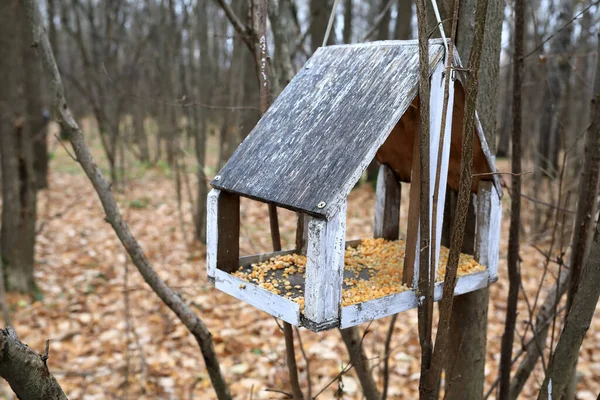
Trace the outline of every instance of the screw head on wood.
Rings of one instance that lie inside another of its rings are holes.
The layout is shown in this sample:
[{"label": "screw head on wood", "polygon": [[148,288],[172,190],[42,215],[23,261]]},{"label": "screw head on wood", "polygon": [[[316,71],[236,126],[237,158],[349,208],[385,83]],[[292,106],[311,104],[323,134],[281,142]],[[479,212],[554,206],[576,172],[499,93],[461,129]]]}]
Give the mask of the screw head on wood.
[{"label": "screw head on wood", "polygon": [[319,202],[317,206],[317,208],[322,209],[326,206],[326,203],[322,201],[323,202]]},{"label": "screw head on wood", "polygon": [[219,181],[221,178],[221,176],[219,175],[215,176],[214,179],[215,181]]}]

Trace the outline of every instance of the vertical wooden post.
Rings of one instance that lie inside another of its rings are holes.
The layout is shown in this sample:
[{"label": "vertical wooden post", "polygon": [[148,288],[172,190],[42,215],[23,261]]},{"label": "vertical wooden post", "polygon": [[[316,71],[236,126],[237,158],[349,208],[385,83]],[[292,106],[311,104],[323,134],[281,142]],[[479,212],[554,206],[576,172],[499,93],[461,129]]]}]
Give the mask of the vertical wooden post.
[{"label": "vertical wooden post", "polygon": [[214,189],[208,194],[207,205],[207,273],[209,280],[214,281],[214,279],[217,268],[227,272],[234,272],[239,266],[240,210],[240,196]]},{"label": "vertical wooden post", "polygon": [[439,171],[439,190],[437,200],[437,210],[435,226],[435,232],[430,232],[430,238],[435,237],[434,250],[435,260],[438,260],[441,243],[449,162],[454,95],[454,85],[451,81],[444,133],[445,137],[441,153],[441,164],[438,172],[438,154],[440,146],[440,140],[445,79],[452,79],[443,74],[444,66],[440,64],[431,78],[430,117],[430,177],[429,181],[430,189],[430,196],[428,200],[420,199],[418,187],[420,181],[419,172],[419,161],[418,134],[415,138],[415,145],[413,151],[413,167],[411,181],[411,189],[404,272],[404,282],[415,287],[418,280],[418,271],[413,267],[419,263],[420,255],[418,230],[419,226],[419,201],[429,201],[430,222],[432,220],[433,206],[436,178]]},{"label": "vertical wooden post", "polygon": [[[437,69],[432,77],[431,88],[431,129],[430,134],[432,142],[430,147],[431,151],[430,160],[431,160],[430,173],[430,192],[432,196],[430,204],[430,211],[433,215],[433,202],[437,201],[435,221],[434,222],[431,215],[432,226],[432,231],[429,238],[435,238],[433,253],[435,262],[435,277],[438,277],[437,268],[442,238],[443,224],[445,208],[445,202],[450,154],[450,149],[452,130],[454,95],[454,83],[451,77],[446,75],[442,69]],[[444,128],[444,132],[441,131],[442,127],[444,94],[446,79],[450,79],[449,83],[448,102],[445,118]],[[438,185],[438,192],[435,193],[436,182]],[[438,197],[434,199],[434,193]],[[452,55],[446,55],[448,58]],[[441,157],[440,161],[437,157]],[[435,233],[433,231],[435,225]]]},{"label": "vertical wooden post", "polygon": [[346,221],[346,201],[335,216],[329,220],[311,218],[308,227],[308,236],[305,293],[305,306],[304,310],[305,324],[309,325],[310,329],[321,330],[339,326],[343,277]]},{"label": "vertical wooden post", "polygon": [[401,186],[393,171],[388,165],[382,164],[379,168],[376,191],[376,199],[374,223],[374,237],[390,240],[397,240],[399,236],[400,205],[401,199]]},{"label": "vertical wooden post", "polygon": [[477,203],[477,224],[475,246],[475,257],[479,263],[487,267],[490,275],[490,282],[496,281],[498,276],[498,266],[500,235],[501,221],[502,217],[501,200],[492,181],[480,181],[478,186]]}]

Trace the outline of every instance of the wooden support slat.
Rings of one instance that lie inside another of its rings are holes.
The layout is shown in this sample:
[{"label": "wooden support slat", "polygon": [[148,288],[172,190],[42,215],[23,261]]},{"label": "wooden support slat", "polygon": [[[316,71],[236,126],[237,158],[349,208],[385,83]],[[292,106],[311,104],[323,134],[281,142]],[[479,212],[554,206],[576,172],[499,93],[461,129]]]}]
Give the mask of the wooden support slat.
[{"label": "wooden support slat", "polygon": [[415,130],[415,136],[413,150],[413,159],[409,200],[409,206],[405,252],[403,275],[403,282],[410,287],[416,287],[415,283],[418,279],[418,268],[415,272],[415,266],[418,262],[418,253],[417,251],[419,243],[419,220],[420,198],[420,167],[419,136],[420,128]]},{"label": "wooden support slat", "polygon": [[[433,198],[436,181],[439,143],[440,138],[445,80],[442,64],[436,68],[431,78],[430,121],[430,154],[429,199],[420,199],[420,157],[418,136],[414,139],[410,199],[403,281],[409,285],[416,285],[418,278],[418,271],[415,267],[419,262],[421,255],[419,247],[419,206],[421,201],[429,201],[430,222],[432,221],[433,205]],[[439,173],[439,191],[437,201],[437,210],[434,254],[437,261],[439,256],[442,234],[449,163],[451,138],[454,85],[450,82],[449,100],[446,117],[445,136],[441,157],[441,163]],[[417,132],[421,131],[419,126]]]},{"label": "wooden support slat", "polygon": [[[450,78],[449,87],[448,106],[446,112],[446,117],[444,129],[444,142],[441,151],[441,161],[439,175],[439,191],[437,199],[437,205],[435,227],[436,231],[431,233],[430,238],[433,238],[435,233],[435,246],[433,250],[435,255],[436,265],[439,260],[440,249],[442,238],[443,224],[445,208],[445,199],[447,188],[451,141],[454,103],[454,82]],[[447,77],[443,72],[443,67],[439,66],[436,70],[431,79],[431,95],[430,108],[431,112],[430,129],[431,144],[430,148],[431,152],[430,157],[430,193],[431,197],[430,206],[431,214],[433,214],[433,198],[435,189],[440,142],[441,128],[443,116],[443,105],[445,86]],[[431,215],[430,221],[433,223],[433,215]],[[437,267],[435,275],[437,281]]]},{"label": "wooden support slat", "polygon": [[207,257],[207,276],[210,282],[214,282],[217,262],[218,230],[217,232],[218,221],[218,201],[221,191],[217,189],[212,189],[207,196],[207,241],[206,245]]},{"label": "wooden support slat", "polygon": [[214,189],[208,194],[207,205],[207,274],[210,280],[214,280],[216,270],[219,269],[228,272],[233,272],[238,269],[239,253],[240,223],[240,199],[237,195]]},{"label": "wooden support slat", "polygon": [[501,201],[494,184],[490,181],[480,181],[478,188],[477,201],[477,224],[475,250],[475,257],[479,263],[487,267],[490,274],[490,281],[497,281],[500,235],[502,214]]},{"label": "wooden support slat", "polygon": [[[476,195],[471,195],[467,216],[462,248],[461,252],[470,255],[475,255],[475,241],[477,217],[476,212]],[[442,246],[450,247],[452,229],[454,220],[457,202],[457,192],[450,190],[446,196],[446,200],[444,216],[444,225],[442,235]]]},{"label": "wooden support slat", "polygon": [[379,167],[377,182],[374,227],[374,237],[390,240],[397,240],[399,236],[400,205],[401,199],[401,185],[391,168],[384,164]]},{"label": "wooden support slat", "polygon": [[316,331],[325,327],[339,326],[344,262],[346,219],[346,203],[344,203],[337,214],[330,220],[311,218],[308,227],[308,238],[305,293],[304,323]]}]

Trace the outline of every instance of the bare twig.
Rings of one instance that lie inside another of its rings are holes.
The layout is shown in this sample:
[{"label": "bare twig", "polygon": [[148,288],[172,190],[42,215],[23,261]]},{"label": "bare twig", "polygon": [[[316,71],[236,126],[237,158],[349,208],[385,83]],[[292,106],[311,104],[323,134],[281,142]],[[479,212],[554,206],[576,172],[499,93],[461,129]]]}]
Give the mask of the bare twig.
[{"label": "bare twig", "polygon": [[69,149],[68,149],[64,143],[56,133],[54,136],[56,136],[55,137],[64,149],[71,159],[76,162],[79,162],[77,158],[73,155],[72,154]]}]

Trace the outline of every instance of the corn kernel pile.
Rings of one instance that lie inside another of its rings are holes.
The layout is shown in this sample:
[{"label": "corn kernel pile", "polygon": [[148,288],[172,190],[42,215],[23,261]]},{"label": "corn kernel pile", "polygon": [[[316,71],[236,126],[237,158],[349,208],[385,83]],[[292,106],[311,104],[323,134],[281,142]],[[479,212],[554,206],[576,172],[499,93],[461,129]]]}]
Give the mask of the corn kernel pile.
[{"label": "corn kernel pile", "polygon": [[[342,297],[342,306],[347,306],[405,291],[410,289],[402,280],[405,246],[404,240],[390,241],[383,239],[365,239],[355,248],[348,247],[345,252],[344,264],[344,273]],[[248,267],[241,266],[233,275],[241,279],[289,299],[299,304],[302,311],[304,307],[304,289],[306,257],[295,254],[290,254],[271,258],[264,262],[253,264]],[[484,270],[485,267],[477,263],[471,255],[461,254],[459,262],[458,277]],[[443,281],[445,275],[449,252],[448,248],[442,246],[438,266],[438,282]]]}]

